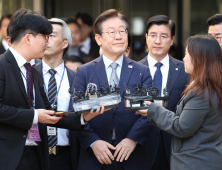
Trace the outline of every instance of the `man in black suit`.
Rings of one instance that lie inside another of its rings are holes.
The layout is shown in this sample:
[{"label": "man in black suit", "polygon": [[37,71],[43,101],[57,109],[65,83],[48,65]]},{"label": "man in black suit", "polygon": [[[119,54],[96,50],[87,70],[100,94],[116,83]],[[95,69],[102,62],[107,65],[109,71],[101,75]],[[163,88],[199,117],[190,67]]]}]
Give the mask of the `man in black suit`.
[{"label": "man in black suit", "polygon": [[[50,71],[55,71],[55,74],[53,76],[55,78],[57,87],[56,90],[60,88],[58,93],[57,104],[57,110],[68,111],[69,107],[70,96],[69,90],[73,82],[75,76],[75,72],[66,67],[63,61],[63,57],[68,51],[72,44],[72,35],[70,30],[67,25],[63,20],[57,18],[53,18],[49,20],[53,27],[53,31],[50,35],[49,42],[43,57],[42,62],[38,63],[35,67],[42,75],[44,80],[44,86],[49,95],[50,83],[51,76]],[[78,139],[75,133],[66,129],[57,128],[55,129],[56,133],[52,136],[48,134],[49,139],[54,136],[57,140],[54,147],[56,153],[49,153],[50,167],[51,170],[76,170],[78,165],[79,149],[80,148]],[[54,101],[55,96],[54,94],[53,99]],[[47,98],[50,100],[50,97]],[[50,139],[49,142],[50,145]]]},{"label": "man in black suit", "polygon": [[[49,164],[47,131],[45,123],[50,124],[57,124],[54,126],[76,130],[82,130],[80,117],[70,113],[69,118],[53,117],[54,111],[48,111],[43,108],[49,109],[51,107],[45,94],[41,74],[28,63],[31,59],[43,57],[49,37],[48,35],[52,33],[52,27],[48,20],[36,13],[26,9],[20,9],[13,15],[9,25],[8,31],[11,42],[11,46],[4,54],[0,56],[0,137],[0,170],[39,170],[44,169],[49,170]],[[84,116],[85,120],[88,121],[99,112],[97,109],[97,113],[85,113]]]},{"label": "man in black suit", "polygon": [[6,31],[12,15],[8,14],[3,16],[2,15],[0,22],[0,33],[2,37],[2,40],[0,44],[0,54],[3,54],[8,48],[9,47],[7,41],[7,31]]},{"label": "man in black suit", "polygon": [[[174,111],[176,106],[180,99],[182,93],[186,87],[188,75],[185,73],[184,64],[183,62],[175,59],[168,54],[168,52],[173,43],[175,36],[175,23],[166,16],[162,15],[157,15],[150,18],[147,23],[146,28],[146,41],[149,51],[148,55],[138,63],[148,66],[153,80],[154,85],[160,89],[160,95],[163,96],[163,90],[166,86],[168,89],[170,98],[168,103],[167,109]],[[170,157],[171,135],[155,126],[153,127],[148,139],[147,142],[151,163],[152,170],[170,170]],[[161,76],[159,83],[157,80],[159,75]]]},{"label": "man in black suit", "polygon": [[84,60],[86,62],[88,62],[98,57],[99,55],[99,47],[95,41],[90,38],[90,35],[92,31],[93,24],[93,20],[91,16],[89,14],[85,13],[78,13],[75,17],[77,21],[81,28],[81,42],[80,55]]}]

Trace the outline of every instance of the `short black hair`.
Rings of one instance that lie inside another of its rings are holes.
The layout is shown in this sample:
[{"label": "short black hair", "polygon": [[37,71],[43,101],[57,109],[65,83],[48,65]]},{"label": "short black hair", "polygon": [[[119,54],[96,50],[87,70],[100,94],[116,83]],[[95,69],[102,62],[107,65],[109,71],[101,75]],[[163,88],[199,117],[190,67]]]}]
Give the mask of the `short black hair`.
[{"label": "short black hair", "polygon": [[81,58],[77,56],[73,55],[70,55],[66,57],[65,62],[65,63],[69,61],[70,62],[79,62],[83,64],[85,64],[84,60]]},{"label": "short black hair", "polygon": [[25,36],[25,34],[32,33],[37,34],[39,33],[45,35],[50,35],[52,32],[52,26],[48,20],[37,12],[34,12],[28,9],[19,9],[19,10],[15,12],[15,13],[12,17],[8,27],[8,33],[10,37],[11,41],[11,43],[18,41],[20,41],[23,36]]},{"label": "short black hair", "polygon": [[11,14],[7,14],[7,15],[2,16],[0,22],[0,29],[2,25],[2,21],[5,19],[9,19],[10,20],[12,16]]},{"label": "short black hair", "polygon": [[214,15],[209,18],[208,17],[207,23],[208,27],[212,25],[214,25],[221,24],[222,22],[222,14],[216,14]]},{"label": "short black hair", "polygon": [[167,16],[163,15],[157,15],[152,17],[148,20],[148,21],[146,25],[146,33],[148,34],[149,29],[152,25],[156,24],[154,25],[169,25],[169,27],[171,31],[171,36],[172,38],[175,34],[176,27],[174,21],[169,19]]},{"label": "short black hair", "polygon": [[80,26],[77,21],[73,18],[69,18],[65,21],[67,25],[70,24],[75,24],[79,27],[77,28],[80,28]]},{"label": "short black hair", "polygon": [[76,20],[80,18],[84,24],[88,25],[89,26],[93,26],[93,18],[87,13],[77,13],[75,17]]}]

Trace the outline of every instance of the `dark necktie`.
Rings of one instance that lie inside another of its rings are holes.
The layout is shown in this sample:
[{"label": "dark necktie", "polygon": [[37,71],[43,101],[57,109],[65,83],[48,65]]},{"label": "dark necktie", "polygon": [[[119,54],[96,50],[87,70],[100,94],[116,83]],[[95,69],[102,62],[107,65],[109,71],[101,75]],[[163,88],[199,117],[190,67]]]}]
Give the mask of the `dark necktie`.
[{"label": "dark necktie", "polygon": [[24,66],[26,70],[26,75],[27,83],[26,81],[27,85],[27,94],[29,106],[31,108],[33,108],[33,80],[31,64],[29,63],[25,63]]},{"label": "dark necktie", "polygon": [[113,86],[115,84],[119,85],[119,81],[116,71],[117,66],[118,68],[118,64],[114,62],[110,64],[110,66],[112,69],[112,71],[109,84]]},{"label": "dark necktie", "polygon": [[[53,104],[57,91],[57,85],[55,77],[56,71],[57,70],[51,69],[48,71],[51,75],[51,76],[49,80],[48,89],[48,99],[51,104]],[[52,148],[56,145],[58,141],[57,138],[57,129],[56,131],[56,135],[49,135],[48,138],[48,145]],[[55,104],[56,106],[56,103]]]},{"label": "dark necktie", "polygon": [[51,75],[51,76],[49,80],[48,89],[48,99],[51,104],[53,104],[57,91],[57,85],[55,77],[56,71],[57,70],[51,69],[48,71]]},{"label": "dark necktie", "polygon": [[154,75],[154,80],[153,81],[156,88],[157,86],[159,90],[159,94],[161,97],[162,85],[162,74],[160,69],[163,64],[160,62],[158,62],[154,65],[158,68],[157,69]]}]

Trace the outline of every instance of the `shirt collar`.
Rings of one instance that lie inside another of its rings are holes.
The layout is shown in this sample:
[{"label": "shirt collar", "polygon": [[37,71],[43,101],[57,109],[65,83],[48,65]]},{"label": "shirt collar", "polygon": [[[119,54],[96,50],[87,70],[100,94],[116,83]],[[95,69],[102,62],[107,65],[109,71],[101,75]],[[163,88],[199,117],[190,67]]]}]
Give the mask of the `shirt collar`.
[{"label": "shirt collar", "polygon": [[6,40],[2,39],[2,44],[4,47],[6,51],[9,47],[8,42]]},{"label": "shirt collar", "polygon": [[89,47],[91,42],[91,40],[89,36],[82,44],[82,46],[87,47]]},{"label": "shirt collar", "polygon": [[[149,53],[147,58],[149,67],[154,67],[155,65],[158,61],[157,62],[154,58],[153,59],[150,55]],[[164,57],[160,62],[164,65],[162,66],[169,67],[169,56],[167,53],[166,57]]]},{"label": "shirt collar", "polygon": [[28,61],[26,59],[11,47],[9,47],[9,49],[12,53],[15,58],[16,61],[19,67],[20,68],[24,66],[24,64]]},{"label": "shirt collar", "polygon": [[[102,55],[105,66],[105,67],[107,70],[112,62],[113,64],[113,61],[108,58],[103,54]],[[118,66],[122,67],[123,59],[123,54],[122,54],[119,59],[115,61],[118,65]]]},{"label": "shirt collar", "polygon": [[[64,62],[63,62],[53,70],[56,70],[56,74],[58,74],[61,78],[64,70],[65,65],[64,67]],[[43,61],[45,60],[42,60],[42,64],[43,72],[44,75],[48,73],[48,72],[51,68]]]},{"label": "shirt collar", "polygon": [[34,66],[35,64],[35,59],[32,59],[30,62],[31,66]]}]

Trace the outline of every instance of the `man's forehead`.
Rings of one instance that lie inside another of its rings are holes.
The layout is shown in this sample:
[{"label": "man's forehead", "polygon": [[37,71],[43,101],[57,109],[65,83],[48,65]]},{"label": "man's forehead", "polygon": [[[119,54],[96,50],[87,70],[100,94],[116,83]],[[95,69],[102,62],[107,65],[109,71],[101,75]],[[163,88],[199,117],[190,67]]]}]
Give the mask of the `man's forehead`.
[{"label": "man's forehead", "polygon": [[159,32],[164,33],[170,33],[170,29],[168,25],[162,24],[160,25],[154,24],[151,26],[150,27],[148,31],[150,34],[150,32],[154,32],[159,33]]},{"label": "man's forehead", "polygon": [[209,26],[208,30],[208,34],[213,34],[217,35],[222,34],[222,23],[220,24],[218,24]]},{"label": "man's forehead", "polygon": [[105,29],[113,29],[118,28],[125,27],[125,26],[124,22],[120,19],[116,17],[114,18],[110,18],[106,20],[102,23],[102,27]]}]

